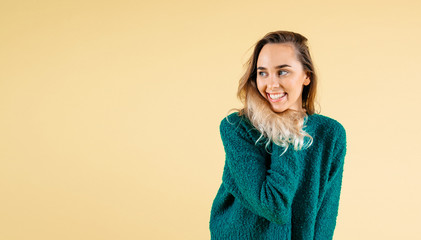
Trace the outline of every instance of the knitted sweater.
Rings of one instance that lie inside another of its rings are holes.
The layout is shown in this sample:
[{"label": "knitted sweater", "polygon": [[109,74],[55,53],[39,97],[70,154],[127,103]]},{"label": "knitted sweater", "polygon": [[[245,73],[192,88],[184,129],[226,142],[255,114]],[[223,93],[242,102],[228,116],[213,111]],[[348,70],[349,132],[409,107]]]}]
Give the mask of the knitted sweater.
[{"label": "knitted sweater", "polygon": [[346,148],[346,132],[342,125],[334,119],[318,114],[308,115],[304,130],[313,137],[313,143],[309,148],[295,152],[292,145],[281,157],[284,148],[277,145],[272,142],[269,148],[270,155],[265,149],[265,143],[268,138],[263,138],[255,145],[256,140],[260,137],[260,132],[252,126],[249,120],[244,116],[239,117],[236,111],[228,116],[229,123],[225,117],[220,124],[220,132],[226,158],[221,185],[212,204],[209,226],[212,239],[267,240],[279,240],[290,239],[295,240],[308,239],[325,240],[332,239],[335,227],[339,204]]}]

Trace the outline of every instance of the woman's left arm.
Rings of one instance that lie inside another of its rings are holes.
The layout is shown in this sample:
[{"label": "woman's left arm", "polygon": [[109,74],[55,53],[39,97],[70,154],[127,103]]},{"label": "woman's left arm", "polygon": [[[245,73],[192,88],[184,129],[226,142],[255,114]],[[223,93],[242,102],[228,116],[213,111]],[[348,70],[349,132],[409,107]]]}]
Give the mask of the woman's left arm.
[{"label": "woman's left arm", "polygon": [[341,127],[339,132],[335,146],[336,152],[332,161],[332,166],[329,172],[329,176],[321,202],[316,219],[315,227],[314,232],[314,240],[327,240],[333,238],[334,230],[336,226],[336,221],[338,213],[339,203],[341,191],[342,182],[344,166],[344,161],[346,153],[346,135],[345,130]]}]

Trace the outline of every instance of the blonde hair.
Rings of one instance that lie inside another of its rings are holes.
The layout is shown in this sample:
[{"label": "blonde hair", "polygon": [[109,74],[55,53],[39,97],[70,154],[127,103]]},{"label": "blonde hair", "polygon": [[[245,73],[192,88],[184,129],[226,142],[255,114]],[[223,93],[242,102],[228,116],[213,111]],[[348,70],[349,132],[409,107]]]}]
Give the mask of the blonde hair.
[{"label": "blonde hair", "polygon": [[[256,44],[252,55],[245,65],[248,68],[240,80],[237,95],[244,105],[242,109],[233,108],[228,111],[237,110],[239,116],[245,115],[249,119],[252,124],[261,134],[256,143],[263,137],[267,137],[266,148],[267,149],[271,141],[280,146],[285,148],[281,155],[285,153],[290,145],[294,146],[294,150],[301,150],[312,145],[313,139],[308,133],[303,130],[308,119],[307,113],[311,115],[315,113],[315,101],[317,82],[317,78],[307,44],[307,39],[300,34],[286,31],[278,31],[268,33],[260,40]],[[264,45],[269,43],[289,43],[293,45],[296,51],[297,58],[303,66],[304,70],[310,78],[310,84],[303,87],[302,97],[303,111],[298,111],[290,109],[280,113],[277,113],[272,110],[270,104],[258,91],[256,81],[257,71],[256,67],[259,54]],[[305,144],[305,137],[309,137],[309,141]]]}]

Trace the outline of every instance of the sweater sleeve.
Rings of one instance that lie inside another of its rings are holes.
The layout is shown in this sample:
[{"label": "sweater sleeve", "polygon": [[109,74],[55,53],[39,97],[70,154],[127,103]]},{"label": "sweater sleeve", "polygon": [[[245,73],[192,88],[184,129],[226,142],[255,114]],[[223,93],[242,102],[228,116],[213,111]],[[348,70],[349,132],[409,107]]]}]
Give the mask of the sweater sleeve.
[{"label": "sweater sleeve", "polygon": [[296,157],[294,151],[289,148],[282,157],[279,157],[283,149],[273,143],[272,164],[267,164],[271,157],[268,153],[265,152],[264,146],[259,146],[255,144],[256,137],[253,137],[250,130],[245,124],[232,124],[223,119],[220,126],[220,132],[226,155],[226,160],[223,178],[223,183],[228,191],[245,207],[255,214],[279,224],[289,223],[291,220],[291,207],[293,198],[297,189],[298,181],[297,172],[300,168],[297,164]]},{"label": "sweater sleeve", "polygon": [[321,202],[316,219],[315,227],[314,231],[315,235],[315,240],[325,240],[333,238],[334,230],[336,226],[336,221],[338,213],[339,204],[341,189],[343,175],[344,165],[344,161],[346,153],[346,135],[345,131],[341,126],[338,139],[334,149],[338,150],[335,155],[329,175],[328,181],[326,185],[326,189],[324,194],[321,200]]}]

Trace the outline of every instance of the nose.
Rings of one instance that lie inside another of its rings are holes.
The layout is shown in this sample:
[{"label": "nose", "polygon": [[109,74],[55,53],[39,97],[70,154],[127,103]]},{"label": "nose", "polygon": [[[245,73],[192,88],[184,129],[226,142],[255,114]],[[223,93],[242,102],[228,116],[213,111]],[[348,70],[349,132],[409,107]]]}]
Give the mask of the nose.
[{"label": "nose", "polygon": [[273,89],[279,87],[280,85],[279,81],[280,81],[275,75],[271,75],[268,80],[269,82],[268,81],[268,86]]}]

